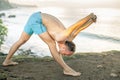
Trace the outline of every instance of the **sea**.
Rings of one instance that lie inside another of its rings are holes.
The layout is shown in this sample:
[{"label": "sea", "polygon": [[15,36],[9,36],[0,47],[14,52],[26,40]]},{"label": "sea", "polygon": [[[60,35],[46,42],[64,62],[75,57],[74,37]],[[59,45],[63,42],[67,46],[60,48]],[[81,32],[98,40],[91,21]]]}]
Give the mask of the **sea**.
[{"label": "sea", "polygon": [[[52,7],[19,7],[7,10],[0,11],[0,13],[5,13],[6,15],[1,18],[3,21],[5,26],[7,26],[8,30],[8,34],[3,45],[2,46],[1,51],[7,54],[10,48],[19,38],[29,17],[32,13],[39,11],[50,14],[56,17],[63,23],[66,28],[70,26],[79,20],[83,18],[91,13],[93,13],[97,15],[97,21],[98,22],[94,23],[84,30],[80,32],[77,36],[73,41],[76,45],[76,53],[81,52],[100,52],[114,50],[120,50],[120,9],[118,8],[76,8],[72,9],[67,7],[68,8],[62,7],[58,7],[54,6]],[[42,56],[51,56],[51,54],[48,47],[37,35],[33,34],[29,40],[25,44],[20,47],[20,49],[28,50],[29,48],[35,55]],[[8,18],[9,15],[14,15],[17,17],[12,18]],[[17,54],[17,53],[18,52],[14,53]]]}]

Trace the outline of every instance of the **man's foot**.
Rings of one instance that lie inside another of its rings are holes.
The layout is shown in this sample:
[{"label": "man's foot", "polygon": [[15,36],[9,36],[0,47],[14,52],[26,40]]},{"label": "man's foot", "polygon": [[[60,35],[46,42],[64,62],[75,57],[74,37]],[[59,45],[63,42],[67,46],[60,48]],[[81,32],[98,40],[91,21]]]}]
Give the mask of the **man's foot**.
[{"label": "man's foot", "polygon": [[14,62],[10,60],[8,61],[4,61],[2,65],[5,66],[14,66],[18,64],[17,62]]},{"label": "man's foot", "polygon": [[97,18],[97,16],[93,14],[91,18],[93,21],[94,22],[96,22]]},{"label": "man's foot", "polygon": [[65,71],[64,69],[64,73],[65,75],[74,76],[80,76],[82,74],[80,72],[72,71]]}]

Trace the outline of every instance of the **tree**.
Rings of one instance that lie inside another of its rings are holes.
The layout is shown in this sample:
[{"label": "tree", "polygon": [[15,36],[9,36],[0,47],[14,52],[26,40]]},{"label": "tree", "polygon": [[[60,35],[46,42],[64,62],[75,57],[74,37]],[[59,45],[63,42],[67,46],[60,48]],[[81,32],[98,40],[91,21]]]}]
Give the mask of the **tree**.
[{"label": "tree", "polygon": [[0,48],[1,50],[1,46],[5,40],[5,36],[7,36],[8,29],[7,31],[7,29],[3,24],[2,20],[0,18]]}]

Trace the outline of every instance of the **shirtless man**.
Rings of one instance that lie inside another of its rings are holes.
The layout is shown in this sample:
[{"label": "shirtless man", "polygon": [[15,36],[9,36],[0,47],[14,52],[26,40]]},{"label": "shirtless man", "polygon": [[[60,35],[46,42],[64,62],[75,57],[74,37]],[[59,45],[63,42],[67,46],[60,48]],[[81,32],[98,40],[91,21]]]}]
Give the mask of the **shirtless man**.
[{"label": "shirtless man", "polygon": [[[45,13],[37,12],[33,14],[32,14],[29,19],[26,25],[25,26],[24,30],[21,35],[21,36],[17,42],[12,46],[9,52],[9,53],[3,63],[3,66],[15,65],[19,64],[17,62],[13,62],[11,59],[14,54],[20,46],[24,44],[25,42],[29,40],[29,39],[33,33],[37,34],[48,46],[50,50],[52,55],[56,61],[63,69],[63,73],[66,75],[76,76],[80,76],[81,73],[79,72],[77,72],[71,68],[66,64],[62,58],[62,55],[71,55],[73,54],[75,50],[75,46],[73,42],[72,41],[80,31],[86,28],[91,24],[96,21],[96,16],[92,13],[87,16],[84,18],[80,20],[79,21],[68,28],[66,29],[62,23],[55,17],[51,15]],[[59,48],[59,52],[56,47],[56,42],[57,42]]]}]

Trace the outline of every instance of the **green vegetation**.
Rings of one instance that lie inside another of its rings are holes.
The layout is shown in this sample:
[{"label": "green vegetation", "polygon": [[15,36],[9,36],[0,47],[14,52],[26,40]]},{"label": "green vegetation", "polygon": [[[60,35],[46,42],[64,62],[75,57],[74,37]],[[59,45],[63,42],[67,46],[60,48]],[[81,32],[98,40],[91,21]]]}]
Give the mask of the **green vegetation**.
[{"label": "green vegetation", "polygon": [[2,20],[0,18],[0,49],[1,47],[1,46],[5,40],[5,36],[7,36],[8,29],[7,31],[7,29],[3,24]]},{"label": "green vegetation", "polygon": [[3,73],[1,73],[0,76],[0,80],[7,80],[7,74]]}]

